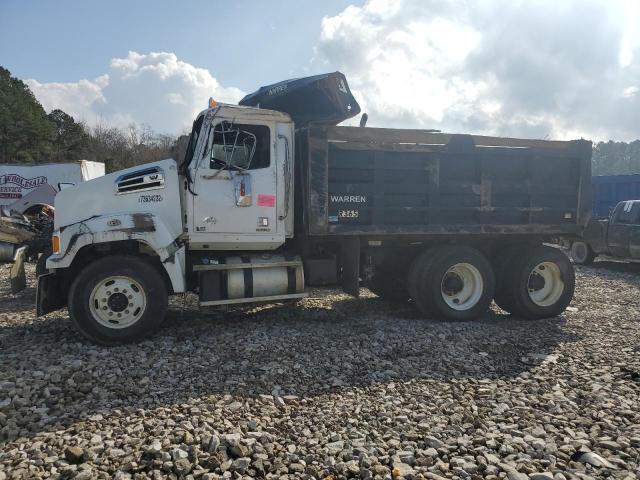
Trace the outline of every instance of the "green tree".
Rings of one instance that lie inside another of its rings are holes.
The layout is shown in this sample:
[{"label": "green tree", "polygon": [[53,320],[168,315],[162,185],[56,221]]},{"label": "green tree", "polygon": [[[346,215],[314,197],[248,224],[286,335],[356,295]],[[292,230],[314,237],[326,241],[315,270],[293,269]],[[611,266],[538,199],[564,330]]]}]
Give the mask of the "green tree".
[{"label": "green tree", "polygon": [[34,163],[46,160],[51,152],[53,145],[53,128],[44,110],[26,84],[20,80],[11,76],[7,69],[0,67],[0,162]]},{"label": "green tree", "polygon": [[64,161],[69,161],[82,159],[86,155],[89,144],[89,136],[85,130],[83,125],[75,122],[74,118],[58,108],[48,113],[48,117],[54,128],[54,136],[52,156],[52,160],[57,162]]},{"label": "green tree", "polygon": [[635,140],[629,143],[609,141],[607,142],[599,142],[593,146],[592,165],[592,175],[611,175],[634,174],[640,174],[640,140]]}]

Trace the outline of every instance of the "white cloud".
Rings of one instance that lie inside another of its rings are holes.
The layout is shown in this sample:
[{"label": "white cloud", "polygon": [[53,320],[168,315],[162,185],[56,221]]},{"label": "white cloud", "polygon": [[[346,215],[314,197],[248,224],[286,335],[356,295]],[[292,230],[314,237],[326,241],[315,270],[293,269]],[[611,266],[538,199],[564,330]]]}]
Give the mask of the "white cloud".
[{"label": "white cloud", "polygon": [[130,123],[147,124],[157,131],[175,134],[190,126],[196,114],[205,108],[210,95],[223,102],[236,103],[244,93],[237,88],[221,86],[208,70],[179,60],[175,54],[166,52],[142,54],[130,51],[126,58],[116,58],[112,60],[106,73],[95,79],[68,83],[42,83],[32,79],[26,82],[47,111],[59,108],[79,119],[92,124],[103,118],[108,124],[126,126]]},{"label": "white cloud", "polygon": [[543,138],[556,138],[633,139],[640,135],[640,98],[634,86],[640,76],[640,22],[636,0],[613,2],[602,0],[541,0],[533,3],[520,0],[480,0],[472,2],[461,0],[372,0],[360,7],[350,6],[337,15],[324,18],[313,64],[317,70],[339,69],[345,74],[364,111],[369,112],[369,125],[441,129],[451,131]]}]

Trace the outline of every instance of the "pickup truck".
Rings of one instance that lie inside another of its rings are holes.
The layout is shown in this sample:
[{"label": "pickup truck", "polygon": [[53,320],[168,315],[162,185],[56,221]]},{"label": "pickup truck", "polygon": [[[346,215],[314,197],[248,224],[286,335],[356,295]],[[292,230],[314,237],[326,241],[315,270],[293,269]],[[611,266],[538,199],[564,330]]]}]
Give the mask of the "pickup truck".
[{"label": "pickup truck", "polygon": [[493,299],[505,310],[522,318],[537,319],[561,314],[573,298],[575,278],[571,263],[561,250],[543,244],[557,237],[579,238],[591,212],[591,142],[530,140],[383,128],[359,127],[336,126],[361,112],[343,74],[338,72],[264,86],[235,105],[212,102],[194,121],[185,157],[179,162],[169,159],[119,171],[63,191],[57,195],[52,254],[46,262],[49,273],[38,277],[37,300],[38,316],[66,306],[77,329],[90,340],[104,345],[141,340],[158,329],[165,318],[169,295],[194,292],[202,307],[294,301],[307,296],[306,286],[336,285],[355,297],[364,285],[384,298],[412,302],[424,317],[470,322],[485,315]]},{"label": "pickup truck", "polygon": [[571,242],[571,257],[575,263],[583,265],[591,264],[598,255],[603,255],[621,258],[633,261],[640,261],[640,200],[627,200],[618,203],[609,218],[601,219],[595,218],[589,221],[582,238]]}]

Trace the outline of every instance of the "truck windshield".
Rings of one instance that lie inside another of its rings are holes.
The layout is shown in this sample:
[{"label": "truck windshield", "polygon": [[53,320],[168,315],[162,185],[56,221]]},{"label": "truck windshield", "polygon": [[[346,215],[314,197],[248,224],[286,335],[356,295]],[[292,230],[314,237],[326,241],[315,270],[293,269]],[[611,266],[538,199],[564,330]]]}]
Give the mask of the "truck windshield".
[{"label": "truck windshield", "polygon": [[210,169],[224,169],[249,170],[264,168],[270,166],[270,128],[264,125],[236,124],[227,121],[216,124],[214,128],[209,130],[207,142],[208,147],[203,157],[203,161],[207,161]]},{"label": "truck windshield", "polygon": [[252,159],[256,149],[257,140],[255,134],[231,123],[227,122],[221,122],[214,127],[210,152],[210,168],[232,168],[244,170],[250,168]]}]

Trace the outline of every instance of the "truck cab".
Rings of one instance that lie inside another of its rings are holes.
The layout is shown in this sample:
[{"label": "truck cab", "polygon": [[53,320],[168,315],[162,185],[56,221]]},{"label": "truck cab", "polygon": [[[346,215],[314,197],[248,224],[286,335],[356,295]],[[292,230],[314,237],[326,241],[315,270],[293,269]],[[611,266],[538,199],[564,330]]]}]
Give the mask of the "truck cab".
[{"label": "truck cab", "polygon": [[586,227],[583,238],[573,242],[571,246],[571,252],[574,262],[585,265],[590,264],[599,255],[604,255],[631,260],[640,260],[640,200],[626,200],[618,203],[608,218],[604,219],[592,219]]}]

